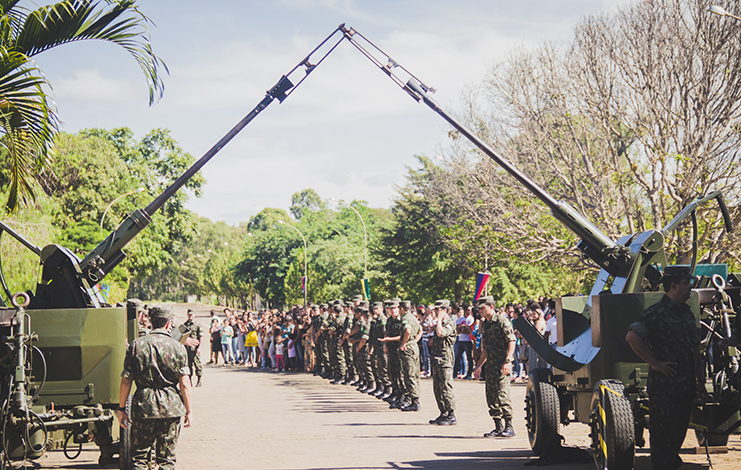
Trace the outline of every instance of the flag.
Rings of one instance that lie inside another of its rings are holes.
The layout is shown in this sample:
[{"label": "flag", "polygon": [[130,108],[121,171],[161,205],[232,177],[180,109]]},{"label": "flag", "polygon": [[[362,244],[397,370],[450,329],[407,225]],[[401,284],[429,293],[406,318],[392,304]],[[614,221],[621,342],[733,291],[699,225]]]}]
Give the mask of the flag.
[{"label": "flag", "polygon": [[365,300],[369,300],[370,298],[370,290],[369,279],[365,278],[361,280],[361,285]]},{"label": "flag", "polygon": [[478,300],[482,295],[488,283],[490,277],[490,273],[486,272],[477,272],[476,288],[475,293],[474,302]]},{"label": "flag", "polygon": [[306,293],[306,276],[302,277],[302,292],[305,293]]}]

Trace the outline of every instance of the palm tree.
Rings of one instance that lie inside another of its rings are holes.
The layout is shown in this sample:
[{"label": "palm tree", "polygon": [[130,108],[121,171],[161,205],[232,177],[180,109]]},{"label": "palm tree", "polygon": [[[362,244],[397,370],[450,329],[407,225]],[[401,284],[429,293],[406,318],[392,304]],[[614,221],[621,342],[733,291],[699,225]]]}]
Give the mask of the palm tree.
[{"label": "palm tree", "polygon": [[58,120],[53,99],[45,90],[51,90],[51,85],[33,61],[33,56],[56,46],[72,42],[90,39],[108,41],[125,49],[136,59],[145,74],[149,87],[149,99],[150,105],[163,95],[163,84],[160,71],[168,68],[152,51],[146,26],[150,20],[138,10],[135,0],[63,0],[56,4],[33,9],[21,4],[21,0],[0,0],[0,151],[5,154],[9,175],[9,192],[6,207],[10,212],[34,197],[33,182],[47,156],[58,128]]}]

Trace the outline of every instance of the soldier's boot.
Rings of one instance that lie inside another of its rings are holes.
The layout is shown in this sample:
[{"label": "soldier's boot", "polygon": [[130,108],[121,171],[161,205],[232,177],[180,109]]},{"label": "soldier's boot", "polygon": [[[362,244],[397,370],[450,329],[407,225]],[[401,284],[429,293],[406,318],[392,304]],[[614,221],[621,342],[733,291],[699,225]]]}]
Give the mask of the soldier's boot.
[{"label": "soldier's boot", "polygon": [[377,390],[376,384],[371,382],[365,391],[366,394],[373,395]]},{"label": "soldier's boot", "polygon": [[395,409],[400,408],[400,406],[404,404],[403,401],[403,397],[397,396],[393,396],[393,394],[389,401],[389,409]]},{"label": "soldier's boot", "polygon": [[500,418],[496,418],[494,419],[495,425],[495,429],[494,429],[490,432],[484,434],[483,436],[486,437],[498,437],[504,429],[504,427],[501,419]]},{"label": "soldier's boot", "polygon": [[196,387],[202,387],[202,377],[199,376],[197,382]]},{"label": "soldier's boot", "polygon": [[388,399],[391,396],[392,392],[392,388],[390,387],[386,387],[383,393],[384,394],[379,395],[378,398],[384,400]]},{"label": "soldier's boot", "polygon": [[392,390],[390,395],[386,398],[383,400],[385,401],[389,403],[390,403],[393,401],[399,401],[397,400],[401,397],[393,390]]},{"label": "soldier's boot", "polygon": [[516,436],[513,427],[511,418],[506,418],[505,421],[504,428],[500,434],[499,433],[498,437],[509,438]]},{"label": "soldier's boot", "polygon": [[420,406],[419,399],[417,398],[412,398],[406,406],[400,407],[401,411],[415,411],[415,412],[420,410]]},{"label": "soldier's boot", "polygon": [[437,418],[430,420],[429,419],[429,424],[434,425],[438,425],[440,421],[441,421],[446,418],[447,414],[447,413],[443,411],[440,414]]},{"label": "soldier's boot", "polygon": [[374,391],[372,395],[378,398],[380,398],[383,396],[385,392],[385,388],[381,385],[379,384],[377,389]]},{"label": "soldier's boot", "polygon": [[438,422],[437,424],[442,426],[455,425],[457,424],[457,422],[453,411],[448,411],[444,419]]},{"label": "soldier's boot", "polygon": [[319,376],[323,374],[323,369],[317,366],[317,367],[314,368],[313,372],[313,376]]},{"label": "soldier's boot", "polygon": [[362,392],[365,392],[367,389],[367,385],[362,381],[361,381],[357,384],[356,391]]},{"label": "soldier's boot", "polygon": [[359,377],[356,374],[355,376],[351,376],[353,377],[346,383],[349,385],[354,386],[352,385],[357,385],[360,381]]}]

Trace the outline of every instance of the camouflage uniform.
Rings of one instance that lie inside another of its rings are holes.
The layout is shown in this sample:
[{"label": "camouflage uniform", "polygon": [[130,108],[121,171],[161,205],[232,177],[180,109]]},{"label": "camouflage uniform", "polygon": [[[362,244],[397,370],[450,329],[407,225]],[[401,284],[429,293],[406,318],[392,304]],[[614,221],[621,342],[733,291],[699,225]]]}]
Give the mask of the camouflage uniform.
[{"label": "camouflage uniform", "polygon": [[[359,375],[356,367],[354,349],[346,339],[342,344],[345,360],[347,375],[352,378]],[[343,335],[351,333],[354,327],[356,321],[352,315],[353,314],[347,314],[345,318],[344,328],[338,330],[341,338]]]},{"label": "camouflage uniform", "polygon": [[366,386],[376,383],[372,371],[369,352],[371,347],[370,338],[370,321],[368,321],[361,319],[360,322],[357,336],[359,340],[365,339],[366,341],[362,348],[358,348],[356,356],[357,358],[358,370],[361,380],[365,381]]},{"label": "camouflage uniform", "polygon": [[670,378],[650,368],[647,387],[649,398],[649,422],[651,457],[653,468],[657,470],[677,468],[683,464],[678,454],[685,438],[696,393],[695,353],[700,343],[694,316],[687,304],[678,305],[665,294],[660,301],[645,310],[639,320],[630,327],[645,341],[657,360],[675,362],[676,373]]},{"label": "camouflage uniform", "polygon": [[[390,341],[385,343],[387,347],[388,361],[388,372],[391,379],[393,389],[395,394],[402,394],[404,389],[401,377],[399,353],[399,341]],[[402,336],[403,330],[401,320],[390,316],[387,320],[386,329],[386,336],[389,337]]]},{"label": "camouflage uniform", "polygon": [[510,377],[502,375],[501,369],[507,359],[507,354],[509,343],[516,340],[511,323],[507,317],[496,312],[489,321],[484,320],[481,328],[481,346],[486,351],[485,374],[485,393],[490,416],[496,421],[502,418],[512,420],[512,407],[510,399]]},{"label": "camouflage uniform", "polygon": [[435,330],[433,331],[432,344],[430,351],[433,383],[433,389],[437,405],[441,413],[454,412],[456,407],[453,391],[454,344],[456,337],[456,327],[455,322],[449,314],[442,323],[443,336],[438,336]]},{"label": "camouflage uniform", "polygon": [[403,381],[404,391],[407,397],[413,400],[418,400],[420,393],[420,370],[419,347],[415,339],[421,329],[419,322],[413,312],[409,310],[401,317],[402,330],[402,337],[405,329],[410,328],[410,335],[404,351],[399,350],[401,369]]},{"label": "camouflage uniform", "polygon": [[387,388],[391,386],[391,382],[389,378],[388,367],[388,356],[384,348],[384,343],[377,340],[386,336],[386,324],[387,320],[384,314],[380,313],[378,317],[373,319],[371,326],[371,333],[370,340],[373,347],[373,358],[372,363],[373,367],[373,371],[378,388]]},{"label": "camouflage uniform", "polygon": [[186,345],[186,349],[188,356],[188,364],[190,371],[190,376],[192,377],[194,373],[199,380],[199,383],[202,376],[202,366],[199,353],[200,342],[203,336],[203,329],[201,325],[191,320],[186,320],[186,322],[182,325],[190,331],[190,337],[199,340],[199,346],[191,347]]},{"label": "camouflage uniform", "polygon": [[135,382],[136,388],[131,404],[131,449],[133,469],[148,469],[147,455],[156,440],[156,462],[162,470],[175,468],[175,448],[179,434],[181,417],[185,416],[186,409],[178,389],[179,378],[189,374],[188,359],[185,346],[176,341],[163,329],[155,329],[145,336],[137,339],[130,344],[126,352],[122,377]]},{"label": "camouflage uniform", "polygon": [[347,374],[347,368],[345,352],[342,340],[343,335],[347,321],[347,317],[343,311],[340,311],[329,328],[333,331],[332,344],[334,352],[334,370],[336,379],[343,380]]}]

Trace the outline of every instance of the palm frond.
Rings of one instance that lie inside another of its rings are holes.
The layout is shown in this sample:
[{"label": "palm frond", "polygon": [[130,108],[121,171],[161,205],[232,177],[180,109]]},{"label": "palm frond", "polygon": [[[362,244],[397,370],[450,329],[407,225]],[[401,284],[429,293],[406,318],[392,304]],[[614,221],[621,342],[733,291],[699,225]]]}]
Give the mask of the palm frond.
[{"label": "palm frond", "polygon": [[163,95],[164,85],[160,71],[167,73],[166,64],[152,52],[147,25],[149,19],[137,10],[135,0],[124,0],[112,3],[86,0],[66,0],[53,5],[41,7],[28,15],[15,41],[14,50],[25,54],[29,57],[59,45],[84,40],[100,40],[107,41],[122,47],[134,57],[146,76],[149,87],[149,103],[153,103]]}]

